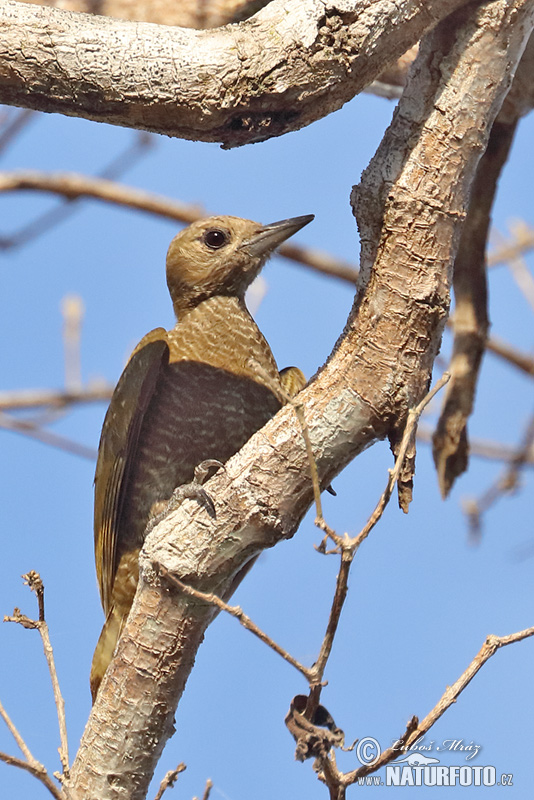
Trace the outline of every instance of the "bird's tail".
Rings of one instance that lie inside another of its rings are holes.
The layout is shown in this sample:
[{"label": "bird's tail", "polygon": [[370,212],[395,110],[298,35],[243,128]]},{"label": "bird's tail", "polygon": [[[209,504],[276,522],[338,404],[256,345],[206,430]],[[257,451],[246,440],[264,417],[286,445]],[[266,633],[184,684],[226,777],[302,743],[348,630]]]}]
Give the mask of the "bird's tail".
[{"label": "bird's tail", "polygon": [[95,702],[96,696],[101,682],[108,666],[112,658],[125,620],[113,606],[108,614],[96,646],[92,662],[90,677],[90,685],[93,703]]}]

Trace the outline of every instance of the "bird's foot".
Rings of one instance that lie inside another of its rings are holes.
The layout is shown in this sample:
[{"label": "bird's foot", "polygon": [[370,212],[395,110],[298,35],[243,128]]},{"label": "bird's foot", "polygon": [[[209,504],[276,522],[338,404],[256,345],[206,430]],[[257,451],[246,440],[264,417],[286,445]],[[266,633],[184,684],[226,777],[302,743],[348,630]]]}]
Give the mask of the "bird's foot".
[{"label": "bird's foot", "polygon": [[216,472],[209,473],[212,470],[224,469],[224,464],[216,459],[206,459],[196,466],[194,472],[194,482],[202,486],[208,477],[212,477]]},{"label": "bird's foot", "polygon": [[210,517],[215,518],[216,514],[215,506],[211,497],[201,485],[213,474],[212,470],[224,469],[224,465],[220,462],[214,459],[208,459],[198,464],[194,471],[194,477],[191,482],[178,486],[173,492],[169,500],[161,512],[152,516],[147,525],[145,535],[147,535],[171,512],[180,506],[185,499],[195,499],[206,510]]}]

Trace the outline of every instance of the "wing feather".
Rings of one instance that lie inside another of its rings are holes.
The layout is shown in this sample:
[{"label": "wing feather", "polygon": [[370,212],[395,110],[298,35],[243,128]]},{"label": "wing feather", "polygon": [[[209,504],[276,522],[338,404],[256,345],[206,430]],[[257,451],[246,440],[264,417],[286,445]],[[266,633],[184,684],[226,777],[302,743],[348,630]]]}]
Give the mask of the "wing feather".
[{"label": "wing feather", "polygon": [[116,558],[118,528],[129,471],[135,455],[140,431],[144,415],[153,396],[162,369],[168,364],[169,350],[166,330],[158,328],[146,335],[134,351],[120,378],[113,395],[103,424],[95,476],[95,502],[94,525],[96,568],[102,604],[106,614],[110,611],[113,585],[117,567]]}]

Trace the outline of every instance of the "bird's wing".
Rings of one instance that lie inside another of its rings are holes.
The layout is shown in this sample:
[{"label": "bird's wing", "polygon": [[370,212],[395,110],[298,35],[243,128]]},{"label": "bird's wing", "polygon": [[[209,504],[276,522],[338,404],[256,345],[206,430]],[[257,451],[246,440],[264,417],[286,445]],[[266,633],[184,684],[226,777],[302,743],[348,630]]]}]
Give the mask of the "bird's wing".
[{"label": "bird's wing", "polygon": [[168,362],[169,350],[166,331],[162,328],[157,328],[145,336],[134,351],[116,386],[104,421],[100,442],[95,477],[95,502],[94,525],[96,567],[102,604],[106,615],[110,609],[113,584],[117,567],[116,558],[117,532],[124,492],[132,462],[134,458],[143,417],[154,392],[159,375]]}]

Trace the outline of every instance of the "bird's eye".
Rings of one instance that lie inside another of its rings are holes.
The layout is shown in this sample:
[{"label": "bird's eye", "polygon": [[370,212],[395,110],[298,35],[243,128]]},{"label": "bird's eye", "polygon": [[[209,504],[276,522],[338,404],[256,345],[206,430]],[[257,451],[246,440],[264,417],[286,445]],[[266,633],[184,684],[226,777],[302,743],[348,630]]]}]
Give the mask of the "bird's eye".
[{"label": "bird's eye", "polygon": [[203,241],[209,248],[214,249],[218,249],[226,244],[228,240],[228,234],[224,231],[220,229],[213,228],[206,231],[203,236]]}]

